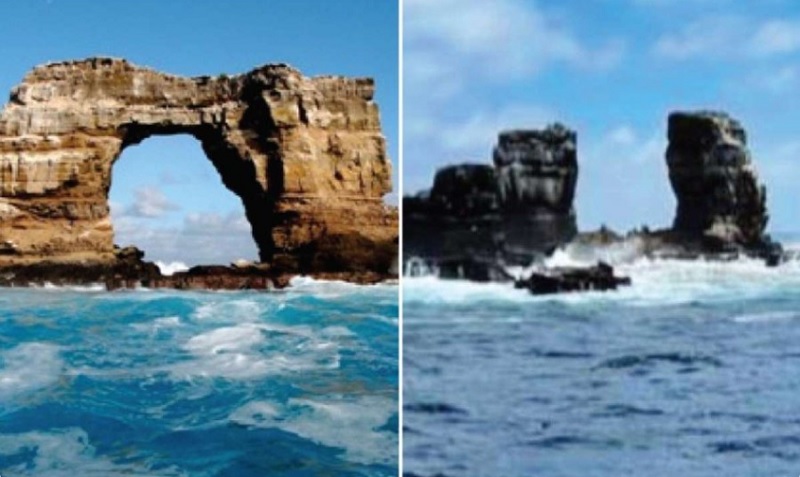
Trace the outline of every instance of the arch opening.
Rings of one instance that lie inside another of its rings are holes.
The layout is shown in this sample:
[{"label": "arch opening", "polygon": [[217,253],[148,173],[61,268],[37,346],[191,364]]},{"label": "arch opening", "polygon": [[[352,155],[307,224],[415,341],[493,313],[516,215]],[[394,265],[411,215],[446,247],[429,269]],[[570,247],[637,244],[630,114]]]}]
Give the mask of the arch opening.
[{"label": "arch opening", "polygon": [[120,247],[132,245],[144,251],[148,261],[156,262],[164,272],[168,273],[199,264],[226,264],[242,259],[252,261],[258,260],[259,256],[253,230],[245,212],[244,199],[239,191],[247,191],[247,186],[235,177],[246,177],[233,171],[220,170],[220,161],[214,161],[196,132],[163,128],[157,132],[138,130],[127,133],[120,152],[112,164],[108,192],[114,241]]}]

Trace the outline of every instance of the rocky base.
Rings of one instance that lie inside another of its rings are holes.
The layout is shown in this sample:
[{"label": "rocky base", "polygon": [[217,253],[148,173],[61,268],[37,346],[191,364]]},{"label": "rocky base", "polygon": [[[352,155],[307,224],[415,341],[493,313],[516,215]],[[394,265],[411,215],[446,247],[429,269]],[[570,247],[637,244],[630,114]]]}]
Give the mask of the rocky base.
[{"label": "rocky base", "polygon": [[772,240],[769,236],[765,235],[757,242],[746,246],[722,240],[713,235],[696,235],[670,229],[651,231],[647,229],[635,230],[622,235],[605,228],[596,231],[579,233],[566,247],[582,247],[599,248],[628,244],[635,246],[637,256],[663,259],[727,261],[745,258],[763,260],[767,266],[778,266],[789,258],[781,244]]},{"label": "rocky base", "polygon": [[615,290],[620,286],[632,284],[629,277],[618,277],[614,275],[613,267],[600,261],[595,267],[559,267],[551,268],[541,272],[536,272],[527,278],[515,281],[515,287],[527,289],[534,295],[582,291],[598,291]]},{"label": "rocky base", "polygon": [[116,260],[109,262],[63,262],[45,261],[2,266],[0,270],[0,287],[22,287],[51,285],[60,286],[86,286],[102,284],[109,290],[143,288],[154,288],[188,290],[271,290],[286,288],[294,276],[305,275],[317,279],[346,281],[358,284],[373,284],[388,280],[397,279],[397,274],[389,270],[378,272],[367,269],[356,270],[306,271],[295,269],[282,269],[259,263],[234,264],[230,266],[213,265],[199,266],[168,276],[163,275],[156,264],[142,260],[144,253],[133,247],[116,250]]}]

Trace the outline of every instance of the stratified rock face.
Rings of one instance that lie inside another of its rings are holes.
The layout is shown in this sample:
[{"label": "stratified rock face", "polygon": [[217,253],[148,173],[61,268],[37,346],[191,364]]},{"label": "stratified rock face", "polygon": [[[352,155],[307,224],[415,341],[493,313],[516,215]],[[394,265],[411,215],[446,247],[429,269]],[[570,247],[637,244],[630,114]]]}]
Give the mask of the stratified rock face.
[{"label": "stratified rock face", "polygon": [[[318,241],[331,237],[358,236],[373,244],[392,244],[397,236],[397,212],[384,206],[382,198],[391,188],[391,172],[373,93],[373,80],[336,77],[308,78],[287,65],[265,65],[243,75],[187,78],[164,74],[117,59],[97,58],[50,64],[33,69],[11,93],[10,101],[0,115],[0,243],[4,243],[0,263],[48,260],[113,260],[113,231],[109,216],[108,194],[112,178],[112,166],[124,148],[154,135],[186,133],[197,138],[227,187],[241,198],[263,261],[271,261],[279,257],[290,263],[310,262]],[[343,250],[339,262],[346,262],[347,250]]]},{"label": "stratified rock face", "polygon": [[499,191],[501,204],[505,210],[520,210],[528,214],[534,210],[559,214],[573,214],[573,203],[578,171],[576,148],[576,133],[558,123],[543,130],[522,130],[502,132],[499,136],[499,141],[494,150],[494,160],[499,180]]},{"label": "stratified rock face", "polygon": [[441,263],[458,263],[467,258],[474,264],[499,260],[508,263],[528,264],[533,257],[568,241],[577,233],[575,214],[572,205],[577,177],[576,134],[562,125],[554,125],[542,130],[523,130],[502,132],[494,152],[494,165],[468,164],[449,166],[437,171],[431,191],[425,196],[404,199],[404,255],[437,259]]},{"label": "stratified rock face", "polygon": [[576,146],[576,133],[560,124],[554,124],[542,130],[521,130],[502,132],[499,136],[499,141],[494,150],[494,161],[497,173],[500,205],[505,217],[502,223],[504,247],[510,251],[523,254],[530,249],[546,250],[569,241],[578,232],[573,204],[578,173]]},{"label": "stratified rock face", "polygon": [[500,219],[499,214],[496,176],[492,166],[480,164],[463,164],[444,167],[436,172],[432,190],[423,196],[404,198],[404,256],[434,257],[441,260],[460,257],[464,255],[494,256],[497,249],[496,230]]},{"label": "stratified rock face", "polygon": [[498,208],[497,181],[494,169],[487,165],[469,164],[454,166],[448,166],[437,171],[430,197],[431,202],[447,213],[469,217],[483,213],[496,212]]},{"label": "stratified rock face", "polygon": [[671,184],[677,198],[677,211],[673,226],[675,231],[697,236],[713,238],[723,243],[751,246],[760,244],[764,238],[764,232],[768,219],[765,188],[759,183],[746,142],[746,133],[739,122],[724,113],[714,112],[675,112],[668,117],[668,135],[669,143],[666,156]]}]

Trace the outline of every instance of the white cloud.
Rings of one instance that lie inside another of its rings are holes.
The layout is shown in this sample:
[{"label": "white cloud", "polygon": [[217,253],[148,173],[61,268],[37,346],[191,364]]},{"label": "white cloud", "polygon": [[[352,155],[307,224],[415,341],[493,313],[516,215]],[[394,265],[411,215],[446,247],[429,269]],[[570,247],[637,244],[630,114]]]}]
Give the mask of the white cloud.
[{"label": "white cloud", "polygon": [[760,56],[766,56],[776,54],[792,53],[800,49],[800,20],[773,20],[760,24],[752,39],[748,49],[754,54]]},{"label": "white cloud", "polygon": [[249,224],[242,212],[231,212],[226,214],[208,213],[196,213],[188,214],[180,226],[154,226],[151,221],[132,216],[114,217],[115,243],[122,246],[134,245],[146,252],[145,260],[164,262],[182,262],[188,265],[207,264],[227,264],[237,259],[258,260],[258,253]]},{"label": "white cloud", "polygon": [[770,219],[768,227],[774,231],[780,231],[795,230],[797,221],[797,206],[798,192],[797,185],[800,181],[800,168],[796,167],[800,155],[800,140],[795,139],[766,141],[763,146],[759,145],[753,145],[752,150],[754,162],[762,183],[767,186],[767,196]]},{"label": "white cloud", "polygon": [[731,16],[715,16],[704,18],[688,23],[678,32],[665,35],[658,39],[654,47],[655,53],[660,56],[672,59],[681,60],[699,56],[712,55],[728,55],[742,52],[741,48],[746,41],[747,22],[743,18]]},{"label": "white cloud", "polygon": [[790,140],[779,144],[770,145],[762,150],[754,151],[754,156],[757,168],[770,186],[779,187],[790,187],[794,190],[798,182],[800,182],[800,170],[797,166],[798,157],[800,157],[800,140]]},{"label": "white cloud", "polygon": [[243,214],[231,212],[225,215],[214,213],[190,213],[185,217],[183,230],[188,233],[204,235],[215,235],[227,233],[245,232],[249,233],[251,229],[249,223]]},{"label": "white cloud", "polygon": [[[748,87],[752,87],[775,95],[796,91],[800,83],[800,71],[797,66],[791,65],[785,65],[773,70],[760,70],[747,76],[744,82]],[[741,92],[741,81],[730,86],[737,92]]]},{"label": "white cloud", "polygon": [[680,1],[672,0],[631,0],[634,5],[645,7],[663,7],[672,8],[677,7],[696,6],[707,7],[713,5],[724,5],[730,3],[731,0],[678,0]]},{"label": "white cloud", "polygon": [[578,152],[580,167],[576,196],[576,207],[581,229],[592,229],[604,224],[610,224],[622,231],[647,224],[652,228],[668,226],[673,218],[675,200],[669,182],[665,159],[666,139],[663,129],[657,128],[646,134],[641,134],[629,125],[622,125],[610,129],[596,138],[588,138]]},{"label": "white cloud", "polygon": [[446,124],[436,129],[436,134],[441,145],[446,150],[456,154],[477,155],[488,160],[491,156],[492,147],[496,142],[498,133],[503,130],[510,129],[524,129],[541,128],[554,121],[556,115],[547,108],[529,105],[527,106],[513,106],[494,111],[478,111],[461,122]]},{"label": "white cloud", "polygon": [[419,83],[434,88],[438,92],[440,86],[445,85],[442,89],[451,92],[459,90],[468,75],[496,79],[513,79],[539,72],[548,64],[560,62],[581,68],[608,68],[617,64],[624,53],[624,43],[620,40],[610,40],[601,45],[588,46],[565,27],[537,7],[534,3],[517,0],[497,0],[490,2],[479,0],[409,0],[404,2],[404,28],[406,81],[413,87]]},{"label": "white cloud", "polygon": [[446,60],[440,51],[427,51],[423,49],[414,49],[408,48],[404,60],[403,69],[406,97],[413,96],[425,97],[427,101],[434,100],[445,100],[454,96],[463,88],[463,83],[468,80],[463,73],[458,71],[457,65]]},{"label": "white cloud", "polygon": [[516,102],[496,101],[487,90],[494,89],[497,96],[502,96],[501,86],[531,80],[549,68],[560,66],[575,70],[592,71],[608,69],[617,66],[625,52],[625,43],[619,39],[603,39],[592,42],[580,36],[560,10],[546,11],[533,0],[405,0],[404,5],[404,82],[405,124],[404,194],[428,186],[435,168],[454,162],[475,161],[490,163],[492,147],[500,130],[511,128],[539,128],[559,118],[539,101]]},{"label": "white cloud", "polygon": [[621,125],[609,130],[596,142],[589,144],[586,149],[592,157],[601,158],[605,161],[612,160],[632,164],[659,163],[663,161],[667,144],[667,140],[663,130],[657,130],[641,139],[634,129],[628,125]]},{"label": "white cloud", "polygon": [[134,203],[127,207],[122,211],[122,215],[144,218],[158,218],[170,211],[178,210],[180,208],[168,199],[161,190],[153,186],[144,186],[137,188],[134,192],[135,199]]},{"label": "white cloud", "polygon": [[772,19],[759,22],[747,17],[736,15],[716,15],[698,19],[685,25],[681,30],[661,36],[654,45],[653,51],[659,56],[671,59],[682,60],[701,57],[706,58],[739,59],[744,58],[765,58],[800,51],[800,19]]},{"label": "white cloud", "polygon": [[[541,128],[557,120],[558,116],[548,108],[534,105],[513,105],[495,109],[483,109],[475,111],[465,117],[451,120],[436,117],[433,113],[422,116],[416,127],[406,127],[406,141],[414,146],[415,150],[406,152],[404,170],[404,194],[408,195],[429,187],[435,169],[452,163],[473,162],[491,164],[492,148],[496,144],[498,133],[506,129],[528,129]],[[424,160],[424,172],[421,160]]]},{"label": "white cloud", "polygon": [[607,140],[611,145],[629,146],[635,143],[637,139],[635,131],[629,125],[622,125],[610,131],[607,135]]}]

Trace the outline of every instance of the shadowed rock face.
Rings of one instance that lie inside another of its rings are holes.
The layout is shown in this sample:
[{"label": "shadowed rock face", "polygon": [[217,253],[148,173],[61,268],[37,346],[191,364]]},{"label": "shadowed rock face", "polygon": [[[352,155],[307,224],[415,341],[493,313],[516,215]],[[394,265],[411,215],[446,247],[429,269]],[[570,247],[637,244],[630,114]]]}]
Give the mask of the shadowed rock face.
[{"label": "shadowed rock face", "polygon": [[494,161],[498,179],[499,201],[504,217],[501,223],[503,247],[514,254],[524,258],[529,250],[546,251],[571,239],[578,232],[573,204],[578,172],[576,148],[576,133],[560,124],[554,124],[542,130],[514,130],[500,133],[498,143],[494,150]]},{"label": "shadowed rock face", "polygon": [[[391,188],[391,170],[381,129],[372,80],[337,77],[308,78],[286,65],[265,65],[242,75],[188,78],[164,74],[117,59],[97,58],[44,65],[33,69],[13,91],[0,117],[0,244],[0,264],[29,263],[45,258],[51,261],[111,261],[115,260],[108,201],[112,167],[124,148],[154,135],[187,133],[197,138],[227,187],[241,199],[263,262],[280,261],[288,269],[310,263],[328,267],[313,255],[332,236],[335,242],[357,244],[361,257],[372,247],[383,250],[397,246],[397,211],[384,205],[382,198]],[[326,262],[333,267],[346,266],[350,250],[344,247]]]},{"label": "shadowed rock face", "polygon": [[748,246],[759,245],[764,239],[764,232],[768,219],[765,187],[760,184],[748,150],[745,131],[739,122],[724,113],[716,112],[677,112],[669,115],[668,132],[669,145],[666,154],[670,180],[678,202],[673,230],[692,236],[703,236],[717,240],[722,243]]},{"label": "shadowed rock face", "polygon": [[578,170],[576,150],[576,133],[558,124],[543,130],[522,130],[502,132],[493,155],[498,177],[498,191],[503,209],[509,211],[520,211],[528,214],[533,211],[557,214],[573,214],[573,202]]},{"label": "shadowed rock face", "polygon": [[499,258],[508,263],[527,264],[535,256],[571,239],[577,232],[575,216],[572,205],[577,177],[576,134],[561,125],[554,125],[542,130],[523,130],[502,132],[494,152],[494,165],[466,164],[446,167],[437,171],[431,192],[419,197],[404,199],[404,245],[407,256],[418,256],[456,262],[467,255],[472,260],[494,261]]}]

